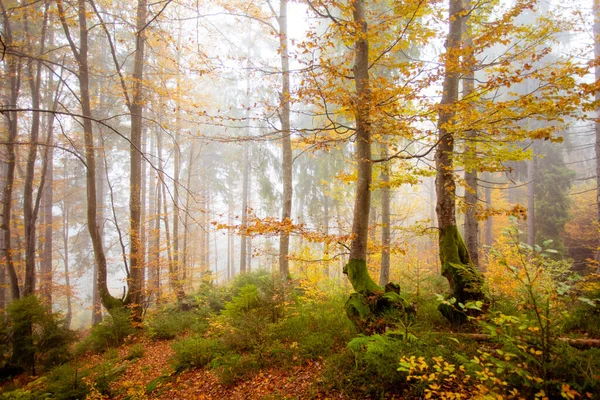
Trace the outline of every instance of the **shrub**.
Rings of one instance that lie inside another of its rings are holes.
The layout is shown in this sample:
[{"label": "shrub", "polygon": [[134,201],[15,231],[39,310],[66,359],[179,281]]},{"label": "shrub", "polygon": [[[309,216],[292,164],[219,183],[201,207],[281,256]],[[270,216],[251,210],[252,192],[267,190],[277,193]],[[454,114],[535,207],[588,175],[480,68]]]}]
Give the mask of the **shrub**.
[{"label": "shrub", "polygon": [[48,312],[35,296],[29,296],[15,301],[8,306],[6,318],[0,324],[0,339],[3,344],[0,348],[0,380],[4,379],[21,370],[29,368],[34,374],[36,365],[40,365],[46,368],[58,365],[67,361],[70,357],[69,347],[75,339],[75,333],[67,328],[58,315]]},{"label": "shrub", "polygon": [[207,310],[182,311],[170,309],[166,309],[151,316],[146,323],[151,338],[158,340],[166,340],[174,338],[186,330],[190,330],[195,333],[203,333],[208,327],[206,320]]},{"label": "shrub", "polygon": [[224,350],[222,345],[218,340],[208,339],[196,336],[183,339],[173,343],[172,347],[175,353],[172,361],[176,370],[180,370],[193,367],[202,367],[206,365],[221,354]]},{"label": "shrub", "polygon": [[104,395],[110,395],[110,383],[117,380],[122,373],[128,368],[128,362],[118,365],[115,360],[110,360],[97,365],[91,371],[91,380],[94,390]]},{"label": "shrub", "polygon": [[140,343],[134,345],[130,348],[128,353],[126,357],[124,358],[127,360],[131,360],[143,357],[145,353],[145,349],[143,345]]},{"label": "shrub", "polygon": [[110,316],[108,316],[100,323],[92,327],[89,335],[78,347],[78,352],[84,352],[88,350],[95,352],[99,352],[111,347],[117,347],[124,343],[125,339],[136,331],[130,321],[128,311],[123,308],[112,311]]},{"label": "shrub", "polygon": [[89,388],[82,379],[88,374],[73,368],[70,364],[66,364],[53,369],[48,378],[48,384],[45,392],[53,394],[51,398],[59,400],[84,399],[89,392]]},{"label": "shrub", "polygon": [[245,354],[227,353],[213,360],[213,367],[220,382],[225,385],[232,385],[252,373],[257,371],[260,367],[255,354]]}]

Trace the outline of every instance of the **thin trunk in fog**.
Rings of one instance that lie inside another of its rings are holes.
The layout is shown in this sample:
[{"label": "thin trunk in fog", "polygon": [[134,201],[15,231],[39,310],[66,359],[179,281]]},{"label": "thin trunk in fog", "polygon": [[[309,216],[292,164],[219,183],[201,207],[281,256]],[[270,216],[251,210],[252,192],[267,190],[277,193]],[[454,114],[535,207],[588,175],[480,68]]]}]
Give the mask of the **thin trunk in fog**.
[{"label": "thin trunk in fog", "polygon": [[[46,124],[47,140],[48,146],[46,146],[44,156],[46,167],[46,176],[43,194],[44,222],[45,229],[44,233],[43,256],[40,265],[40,295],[43,300],[51,310],[52,301],[53,263],[53,204],[54,200],[53,185],[54,177],[53,173],[54,167],[53,156],[54,158],[53,143],[53,134],[54,116],[49,113],[46,117],[47,122]],[[48,99],[48,109],[56,110],[56,99],[52,102]],[[52,86],[52,79],[49,79],[49,86]]]},{"label": "thin trunk in fog", "polygon": [[[465,243],[471,257],[471,263],[481,270],[479,259],[479,223],[477,215],[478,189],[478,176],[477,169],[472,165],[467,164],[477,162],[477,132],[473,130],[466,131],[465,162],[465,200],[466,206],[464,226],[465,238]],[[468,17],[463,17],[463,34],[462,32],[464,49],[463,55],[465,62],[469,67],[468,73],[464,75],[462,79],[463,91],[462,95],[463,99],[470,97],[474,91],[475,84],[473,52],[473,41],[470,33],[468,29]],[[464,5],[466,10],[470,10],[470,0],[465,0]]]},{"label": "thin trunk in fog", "polygon": [[[280,0],[280,10],[278,18],[280,43],[279,46],[279,53],[281,58],[282,76],[281,107],[279,112],[281,127],[282,165],[283,187],[282,222],[285,222],[291,219],[292,201],[292,155],[290,117],[290,80],[287,19],[287,8],[288,0]],[[289,232],[284,229],[280,235],[279,266],[279,271],[282,276],[286,278],[290,277],[289,266]]]},{"label": "thin trunk in fog", "polygon": [[[595,92],[596,108],[596,121],[594,122],[595,132],[595,144],[596,166],[596,179],[597,189],[596,193],[597,221],[600,225],[600,90]],[[600,64],[598,64],[598,60],[600,60],[600,0],[594,0],[593,3],[594,25],[593,31],[594,35],[594,56],[597,63],[594,70],[596,82],[600,81]],[[596,250],[595,259],[597,263],[597,270],[596,272],[600,274],[600,239]]]},{"label": "thin trunk in fog", "polygon": [[188,246],[190,225],[189,221],[191,201],[191,181],[194,164],[195,156],[194,152],[196,143],[192,142],[189,147],[188,164],[186,180],[186,188],[185,211],[186,209],[184,220],[184,232],[182,254],[184,268],[183,273],[183,278],[184,282],[187,281],[186,276],[187,271],[190,271],[189,275],[192,276],[192,272],[189,266],[189,250]]},{"label": "thin trunk in fog", "polygon": [[[48,306],[51,311],[52,307],[53,265],[53,212],[54,194],[53,190],[54,180],[54,149],[53,144],[54,114],[47,114],[44,116],[46,123],[46,141],[48,145],[45,149],[44,157],[47,170],[43,195],[44,223],[45,229],[44,233],[43,256],[40,265],[41,280],[40,281],[40,295],[43,300]],[[45,95],[46,109],[56,111],[58,104],[60,93],[59,87],[56,88],[56,92],[53,97],[52,92],[54,85],[54,73],[48,72],[46,92]],[[52,30],[49,34],[49,47],[53,49],[54,43],[54,35]]]},{"label": "thin trunk in fog", "polygon": [[[30,135],[29,139],[30,143],[26,163],[26,170],[25,181],[23,190],[24,212],[25,261],[25,274],[23,296],[31,295],[35,292],[36,280],[36,223],[39,207],[38,203],[34,205],[33,190],[33,186],[35,174],[35,167],[40,129],[41,116],[39,111],[32,111],[32,117]],[[42,66],[41,61],[34,62],[30,60],[25,67],[25,71],[28,78],[31,94],[31,102],[33,110],[39,110],[41,102],[41,88]],[[38,54],[44,54],[48,19],[48,5],[47,1],[44,6],[44,14],[41,29],[41,37],[39,43],[39,50]],[[29,22],[26,15],[24,23],[26,32],[29,33],[28,26]],[[38,190],[38,198],[43,188],[41,183]],[[44,176],[41,181],[45,180]]]},{"label": "thin trunk in fog", "polygon": [[[250,162],[249,149],[249,143],[244,141],[243,156],[242,187],[242,221],[241,219],[242,229],[247,225],[249,185],[249,166]],[[247,237],[245,233],[240,234],[240,274],[246,273],[247,253]],[[249,118],[248,114],[246,118]]]},{"label": "thin trunk in fog", "polygon": [[[385,163],[383,166],[381,176],[382,183],[381,194],[381,201],[382,235],[381,239],[382,243],[381,260],[379,281],[379,285],[383,287],[389,282],[390,272],[390,252],[391,230],[391,200],[389,184],[390,180],[389,163]],[[381,158],[384,159],[388,157],[388,148],[386,143],[380,143]]]},{"label": "thin trunk in fog", "polygon": [[71,36],[68,24],[66,20],[62,0],[56,0],[59,18],[73,55],[78,62],[78,75],[81,105],[83,118],[82,122],[84,134],[86,169],[87,224],[93,247],[94,256],[98,271],[98,288],[103,305],[109,312],[122,306],[122,301],[111,296],[107,286],[107,262],[96,218],[97,209],[96,198],[96,159],[92,126],[92,119],[89,89],[88,50],[88,32],[87,23],[86,0],[78,0],[79,49]]},{"label": "thin trunk in fog", "polygon": [[[148,292],[152,300],[158,302],[160,295],[160,221],[161,207],[160,180],[156,179],[156,173],[154,170],[150,176],[149,191],[149,197],[151,205],[150,214],[152,228],[148,237],[149,242],[148,247],[149,252],[148,257]],[[156,147],[155,138],[158,134],[152,137],[151,148],[155,151]],[[161,154],[157,151],[157,157],[160,161]]]},{"label": "thin trunk in fog", "polygon": [[143,249],[140,237],[141,213],[141,168],[142,160],[141,151],[142,129],[142,114],[144,109],[143,88],[143,76],[145,60],[145,29],[147,14],[147,0],[138,0],[136,22],[136,42],[132,78],[133,79],[131,102],[129,109],[131,117],[130,153],[130,197],[129,201],[130,211],[130,252],[129,256],[130,274],[128,281],[128,291],[124,301],[131,309],[132,315],[135,320],[141,320],[143,296],[142,289],[142,277],[144,270],[142,255]]},{"label": "thin trunk in fog", "polygon": [[[179,229],[180,221],[179,198],[179,190],[181,170],[181,150],[180,146],[181,128],[181,89],[180,52],[176,52],[176,72],[176,84],[175,105],[176,109],[175,114],[175,129],[173,139],[174,165],[173,182],[173,261],[176,272],[177,279],[185,282],[186,272],[183,270],[188,268],[186,264],[180,261]],[[177,48],[181,48],[182,32],[181,22],[178,29]]]},{"label": "thin trunk in fog", "polygon": [[527,178],[528,182],[527,187],[527,244],[532,247],[535,245],[535,173],[536,166],[535,159],[535,146],[536,145],[532,146],[533,152],[532,158],[527,164]]},{"label": "thin trunk in fog", "polygon": [[[234,207],[233,206],[233,197],[230,190],[228,196],[228,227],[227,231],[228,241],[227,251],[228,249],[227,260],[227,280],[230,281],[235,275],[235,263],[234,256],[235,252],[234,245],[235,244],[234,239],[232,232]],[[228,186],[231,188],[231,185]]]},{"label": "thin trunk in fog", "polygon": [[[142,162],[141,175],[141,183],[140,218],[141,223],[140,228],[140,257],[141,261],[140,288],[142,294],[142,298],[145,304],[147,304],[146,293],[146,275],[148,266],[147,263],[147,249],[146,245],[147,241],[147,210],[146,206],[147,200],[147,166],[146,162]],[[147,143],[146,145],[147,136],[146,131],[142,129],[142,146],[140,150],[145,157],[147,153]]]},{"label": "thin trunk in fog", "polygon": [[[67,313],[65,317],[66,326],[69,327],[72,319],[72,307],[69,264],[69,240],[70,218],[70,205],[67,204],[67,199],[66,190],[63,191],[62,212],[63,219],[62,223],[63,255],[63,259],[66,291],[67,309]],[[68,160],[65,156],[63,167],[63,179],[65,186],[68,184]],[[97,312],[94,306],[92,309],[92,323],[96,325],[98,318],[101,322],[101,313],[99,317],[93,315]],[[97,280],[95,276],[93,280]]]},{"label": "thin trunk in fog", "polygon": [[[488,253],[491,246],[493,242],[493,220],[491,215],[488,215],[485,226],[485,236],[486,254]],[[490,210],[492,207],[492,195],[491,188],[488,184],[485,188],[485,200],[487,209]],[[491,174],[487,172],[486,177],[486,181],[491,183]]]},{"label": "thin trunk in fog", "polygon": [[169,282],[171,289],[179,301],[183,300],[185,296],[181,283],[178,277],[172,254],[172,245],[171,236],[169,225],[169,215],[167,203],[167,198],[166,194],[167,190],[163,166],[162,161],[162,150],[160,136],[159,134],[158,139],[159,173],[159,197],[162,190],[162,195],[163,213],[162,217],[165,229],[165,237],[167,252],[167,258],[169,277]]}]

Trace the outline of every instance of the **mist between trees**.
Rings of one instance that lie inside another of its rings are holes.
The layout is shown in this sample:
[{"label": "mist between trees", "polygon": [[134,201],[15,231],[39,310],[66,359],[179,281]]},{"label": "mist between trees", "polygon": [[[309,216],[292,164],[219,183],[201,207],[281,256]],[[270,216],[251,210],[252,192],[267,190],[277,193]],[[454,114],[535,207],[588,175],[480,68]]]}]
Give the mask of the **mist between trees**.
[{"label": "mist between trees", "polygon": [[2,235],[0,239],[0,311],[15,300],[36,294],[48,310],[63,312],[70,327],[83,328],[126,307],[134,321],[142,322],[146,311],[171,300],[187,308],[187,297],[206,279],[222,285],[238,275],[261,269],[323,288],[354,288],[346,310],[360,332],[384,332],[387,326],[368,303],[374,294],[387,309],[415,310],[390,282],[398,282],[403,292],[419,295],[426,280],[436,282],[434,290],[461,304],[480,302],[484,307],[467,311],[443,302],[438,310],[455,325],[483,312],[491,301],[484,284],[493,292],[501,273],[490,249],[507,247],[511,241],[502,231],[516,228],[518,240],[533,248],[551,249],[556,260],[571,260],[572,269],[585,276],[597,269],[600,129],[598,118],[600,55],[598,11],[591,2],[414,0],[398,2],[334,1],[203,1],[116,2],[91,0],[26,2],[1,0],[2,76],[0,183],[2,190]]}]

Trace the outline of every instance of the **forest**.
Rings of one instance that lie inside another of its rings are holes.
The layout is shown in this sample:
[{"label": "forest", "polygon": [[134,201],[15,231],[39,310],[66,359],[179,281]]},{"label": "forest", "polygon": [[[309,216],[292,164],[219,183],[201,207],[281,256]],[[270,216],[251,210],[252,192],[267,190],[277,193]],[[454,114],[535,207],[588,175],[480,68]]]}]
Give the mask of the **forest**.
[{"label": "forest", "polygon": [[255,0],[135,0],[0,0],[0,400],[70,399],[600,399],[600,0]]}]

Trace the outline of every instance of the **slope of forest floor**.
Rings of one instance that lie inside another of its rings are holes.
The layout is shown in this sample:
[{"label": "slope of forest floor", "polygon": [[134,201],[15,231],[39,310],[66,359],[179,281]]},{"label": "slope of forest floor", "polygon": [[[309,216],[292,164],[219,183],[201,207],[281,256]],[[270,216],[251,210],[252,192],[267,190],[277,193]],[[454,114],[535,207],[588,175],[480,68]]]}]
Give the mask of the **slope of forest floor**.
[{"label": "slope of forest floor", "polygon": [[[23,374],[5,381],[0,388],[0,400],[61,399],[352,399],[414,399],[423,398],[566,399],[597,398],[600,391],[600,313],[597,279],[544,276],[550,269],[544,269],[533,285],[517,275],[515,287],[503,275],[490,294],[492,302],[482,315],[459,327],[453,326],[441,316],[437,308],[444,298],[434,293],[407,298],[417,305],[417,315],[398,316],[396,324],[377,334],[361,335],[346,315],[344,308],[349,292],[347,288],[328,289],[299,283],[281,282],[276,276],[259,271],[237,277],[229,286],[221,287],[205,282],[194,295],[189,295],[186,310],[166,302],[148,312],[143,323],[134,328],[126,311],[114,312],[92,328],[77,343],[67,340],[68,332],[47,321],[38,327],[34,343],[37,376]],[[9,339],[20,314],[35,309],[35,300],[28,300],[27,307],[11,307],[3,329]],[[463,310],[480,304],[454,305]],[[494,283],[494,275],[488,275],[488,283]],[[5,363],[11,352],[3,352]]]}]

